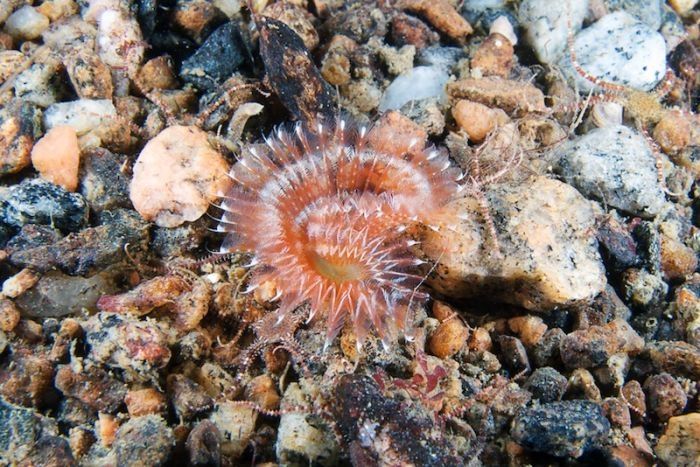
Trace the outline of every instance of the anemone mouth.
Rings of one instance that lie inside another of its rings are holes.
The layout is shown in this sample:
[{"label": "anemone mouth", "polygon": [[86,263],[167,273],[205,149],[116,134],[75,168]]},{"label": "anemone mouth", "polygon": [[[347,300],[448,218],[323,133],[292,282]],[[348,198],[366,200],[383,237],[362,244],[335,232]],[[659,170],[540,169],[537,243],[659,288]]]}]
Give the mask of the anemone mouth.
[{"label": "anemone mouth", "polygon": [[321,255],[314,251],[308,253],[309,260],[314,270],[320,275],[326,279],[338,284],[348,282],[365,280],[367,277],[367,273],[365,265],[353,259],[334,256],[327,256]]}]

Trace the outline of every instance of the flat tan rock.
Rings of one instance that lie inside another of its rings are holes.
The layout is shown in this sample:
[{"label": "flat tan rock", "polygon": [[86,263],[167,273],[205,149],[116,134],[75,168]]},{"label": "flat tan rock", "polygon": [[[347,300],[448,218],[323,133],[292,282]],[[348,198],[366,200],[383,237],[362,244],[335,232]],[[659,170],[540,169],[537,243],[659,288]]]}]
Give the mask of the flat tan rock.
[{"label": "flat tan rock", "polygon": [[34,146],[31,153],[31,159],[34,167],[44,179],[62,187],[68,191],[73,192],[77,189],[80,158],[80,151],[76,132],[71,126],[61,125],[50,129]]},{"label": "flat tan rock", "polygon": [[689,414],[670,418],[666,431],[660,438],[655,450],[659,458],[669,465],[696,465],[700,464],[700,444],[698,441],[700,438],[700,413],[691,413]]},{"label": "flat tan rock", "polygon": [[135,208],[144,219],[151,221],[162,227],[176,227],[187,221],[194,221],[204,214],[212,201],[228,188],[229,182],[227,175],[228,165],[223,157],[209,145],[205,132],[193,126],[172,126],[164,130],[144,147],[135,163],[130,190],[130,198]]},{"label": "flat tan rock", "polygon": [[421,235],[423,252],[433,261],[437,260],[438,264],[428,281],[438,292],[454,298],[484,297],[490,300],[514,304],[534,311],[548,311],[554,308],[592,299],[606,287],[605,271],[595,241],[596,208],[571,186],[545,177],[540,177],[516,186],[495,186],[487,192],[491,214],[497,227],[500,257],[479,213],[477,200],[467,197],[455,200],[446,207],[444,218],[437,231],[425,227]]}]

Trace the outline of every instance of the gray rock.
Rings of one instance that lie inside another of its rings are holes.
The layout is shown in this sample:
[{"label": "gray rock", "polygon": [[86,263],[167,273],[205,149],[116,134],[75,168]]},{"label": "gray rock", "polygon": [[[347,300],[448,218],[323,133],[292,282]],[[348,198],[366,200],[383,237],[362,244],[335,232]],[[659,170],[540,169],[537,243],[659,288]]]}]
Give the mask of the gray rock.
[{"label": "gray rock", "polygon": [[549,367],[537,368],[527,380],[523,388],[529,391],[533,394],[533,398],[539,399],[543,403],[559,401],[566,391],[567,385],[567,378],[553,368]]},{"label": "gray rock", "polygon": [[637,0],[606,0],[605,2],[610,12],[622,10],[644,23],[654,30],[658,30],[662,22],[662,6],[664,2],[661,0],[647,0],[643,1]]},{"label": "gray rock", "polygon": [[117,465],[122,466],[159,466],[166,463],[175,444],[174,434],[162,417],[154,415],[147,415],[130,419],[118,429],[114,443],[113,448],[116,455]]},{"label": "gray rock", "polygon": [[[574,47],[579,64],[589,74],[603,80],[641,90],[651,90],[662,80],[666,71],[666,45],[662,35],[622,10],[606,15],[594,24],[578,33],[575,38]],[[570,54],[564,54],[558,65],[570,80],[574,80],[579,90],[587,93],[596,86],[573,70]]]},{"label": "gray rock", "polygon": [[58,432],[58,428],[53,420],[36,413],[32,410],[13,405],[0,398],[0,453],[9,456],[5,460],[12,464],[25,458],[33,448],[35,442],[45,436],[55,436]]},{"label": "gray rock", "polygon": [[436,45],[434,46],[427,47],[420,51],[416,59],[416,64],[424,66],[436,66],[448,71],[455,65],[460,58],[464,57],[464,52],[461,48],[453,47],[445,47]]},{"label": "gray rock", "polygon": [[238,27],[235,23],[230,22],[221,26],[212,33],[195,53],[183,62],[180,72],[180,76],[184,81],[192,84],[202,90],[213,91],[234,73],[244,61],[245,50]]},{"label": "gray rock", "polygon": [[533,49],[539,61],[548,64],[556,63],[562,56],[567,55],[567,40],[570,28],[574,29],[574,33],[580,28],[588,8],[588,0],[581,0],[561,2],[554,2],[547,0],[525,0],[520,4],[519,17],[521,25],[525,30],[525,39]]},{"label": "gray rock", "polygon": [[[570,185],[544,177],[538,177],[522,184],[493,186],[487,192],[490,213],[496,225],[496,239],[490,234],[481,217],[478,200],[468,197],[455,200],[446,209],[451,215],[438,226],[440,230],[424,229],[420,238],[422,251],[438,265],[428,279],[429,284],[441,293],[456,298],[482,297],[486,299],[510,303],[538,311],[550,311],[554,308],[592,299],[606,287],[605,273],[595,239],[596,208]],[[495,248],[496,240],[500,246],[500,257]]]},{"label": "gray rock", "polygon": [[511,435],[516,442],[531,450],[545,453],[560,457],[570,456],[575,458],[580,456],[588,450],[597,446],[608,434],[610,430],[610,424],[604,415],[602,408],[594,402],[579,400],[546,403],[538,407],[526,409],[516,416],[512,424]]},{"label": "gray rock", "polygon": [[51,61],[46,63],[35,63],[28,68],[17,75],[14,84],[15,95],[24,101],[45,108],[55,103],[59,98],[62,93],[59,76],[59,63]]},{"label": "gray rock", "polygon": [[89,204],[92,211],[97,212],[118,208],[127,208],[131,207],[128,194],[129,182],[128,176],[121,170],[127,157],[114,154],[105,149],[99,148],[91,151],[81,157],[80,191]]},{"label": "gray rock", "polygon": [[25,179],[20,184],[12,186],[0,192],[1,221],[9,226],[20,228],[26,224],[33,224],[52,225],[64,232],[73,232],[79,230],[87,224],[88,216],[88,206],[81,195],[69,192],[60,187],[42,179]]},{"label": "gray rock", "polygon": [[79,314],[84,309],[94,311],[97,300],[104,294],[108,294],[117,292],[116,279],[114,273],[105,272],[94,275],[88,278],[69,276],[57,271],[51,271],[41,277],[37,284],[15,300],[15,304],[21,309],[23,316],[43,318],[56,317]]},{"label": "gray rock", "polygon": [[650,218],[659,213],[665,205],[665,196],[657,179],[657,173],[654,156],[645,138],[630,128],[623,126],[615,126],[595,129],[583,136],[564,145],[559,151],[560,159],[555,169],[567,182],[575,187],[587,197],[599,200],[607,205],[635,215]]}]

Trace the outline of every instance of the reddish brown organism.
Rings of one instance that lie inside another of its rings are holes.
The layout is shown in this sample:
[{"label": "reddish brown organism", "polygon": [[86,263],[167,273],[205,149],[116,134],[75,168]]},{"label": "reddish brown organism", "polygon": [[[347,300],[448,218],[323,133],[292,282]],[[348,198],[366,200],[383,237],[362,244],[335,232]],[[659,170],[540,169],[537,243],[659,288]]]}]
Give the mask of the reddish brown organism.
[{"label": "reddish brown organism", "polygon": [[374,328],[386,346],[395,339],[399,331],[407,332],[407,311],[411,301],[421,296],[415,291],[421,279],[411,270],[422,262],[409,252],[412,241],[402,234],[411,222],[428,222],[458,189],[458,171],[452,167],[447,157],[436,150],[425,150],[421,141],[403,141],[398,133],[381,134],[379,142],[371,144],[364,127],[355,132],[341,120],[334,126],[317,125],[313,130],[298,125],[292,134],[279,130],[265,145],[247,147],[230,174],[235,183],[223,199],[221,207],[224,211],[218,230],[228,233],[222,246],[222,252],[249,251],[254,253],[254,263],[261,265],[251,285],[255,287],[268,280],[274,280],[281,293],[279,314],[284,315],[308,300],[311,308],[310,320],[325,315],[327,322],[327,345],[335,338],[346,320],[351,321],[360,347],[370,329]]}]

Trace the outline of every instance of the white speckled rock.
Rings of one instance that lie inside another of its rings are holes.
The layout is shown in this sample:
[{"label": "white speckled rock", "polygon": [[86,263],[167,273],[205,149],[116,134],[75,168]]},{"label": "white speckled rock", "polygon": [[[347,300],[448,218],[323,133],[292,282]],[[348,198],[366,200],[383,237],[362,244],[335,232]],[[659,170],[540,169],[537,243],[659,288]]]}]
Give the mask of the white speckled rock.
[{"label": "white speckled rock", "polygon": [[[642,90],[651,90],[660,82],[666,71],[666,45],[663,36],[624,11],[618,11],[607,15],[594,24],[578,33],[575,38],[574,48],[580,65],[589,74],[604,80]],[[559,63],[563,71],[570,79],[574,78],[580,91],[587,92],[595,87],[592,83],[579,75],[572,67],[569,53],[564,55]]]},{"label": "white speckled rock", "polygon": [[[303,464],[326,465],[334,465],[337,461],[338,447],[332,434],[313,426],[308,422],[305,413],[292,412],[281,415],[276,446],[276,453],[278,461],[283,465],[299,465],[299,459],[304,459]],[[285,392],[282,405],[295,406],[300,406],[306,403],[303,392],[297,383],[292,383]]]},{"label": "white speckled rock", "polygon": [[73,127],[79,136],[86,134],[92,130],[115,119],[117,115],[116,110],[111,100],[99,100],[81,99],[79,100],[54,104],[47,108],[44,114],[44,125],[47,130],[59,125],[67,125]]},{"label": "white speckled rock", "polygon": [[445,91],[445,86],[449,77],[447,73],[443,68],[436,66],[420,66],[412,69],[396,78],[389,86],[386,90],[379,104],[379,111],[396,110],[411,101],[429,98],[437,98],[442,101],[446,98]]},{"label": "white speckled rock", "polygon": [[635,215],[649,218],[659,213],[665,205],[665,196],[658,181],[654,157],[645,138],[630,128],[623,126],[611,126],[594,130],[566,144],[559,150],[560,158],[556,169],[568,183],[574,186],[587,197],[597,199],[610,206]]},{"label": "white speckled rock", "polygon": [[549,0],[525,0],[520,4],[519,15],[519,20],[525,31],[525,37],[528,43],[533,49],[539,61],[548,64],[556,63],[565,53],[567,49],[567,40],[569,29],[569,18],[574,31],[579,30],[588,9],[588,0],[553,1]]},{"label": "white speckled rock", "polygon": [[135,208],[144,219],[155,222],[159,227],[176,227],[187,221],[194,221],[201,217],[216,198],[227,191],[230,182],[227,175],[229,166],[222,155],[211,147],[205,132],[193,126],[170,126],[148,142],[141,152],[134,166],[132,181],[130,187],[130,198]]},{"label": "white speckled rock", "polygon": [[427,228],[423,230],[421,247],[426,256],[439,263],[427,282],[440,293],[456,298],[482,297],[486,299],[518,305],[531,310],[544,312],[597,296],[606,286],[605,270],[598,251],[595,239],[596,206],[567,184],[543,176],[515,186],[497,185],[487,192],[491,213],[496,224],[502,258],[495,254],[493,240],[485,228],[475,199],[468,197],[455,200],[445,208],[446,215],[437,232]]},{"label": "white speckled rock", "polygon": [[34,8],[28,5],[26,5],[14,12],[7,20],[5,24],[5,31],[17,40],[32,40],[38,38],[41,34],[49,25],[49,19]]},{"label": "white speckled rock", "polygon": [[235,459],[241,455],[248,445],[254,430],[257,417],[257,413],[252,409],[248,407],[237,405],[233,402],[225,401],[219,404],[209,417],[209,419],[217,428],[221,434],[222,438],[221,443],[221,453],[227,457]]}]

